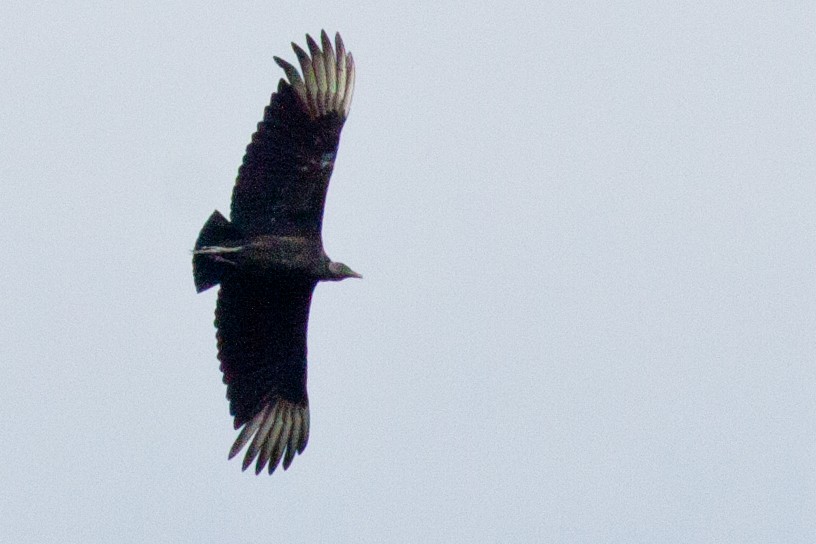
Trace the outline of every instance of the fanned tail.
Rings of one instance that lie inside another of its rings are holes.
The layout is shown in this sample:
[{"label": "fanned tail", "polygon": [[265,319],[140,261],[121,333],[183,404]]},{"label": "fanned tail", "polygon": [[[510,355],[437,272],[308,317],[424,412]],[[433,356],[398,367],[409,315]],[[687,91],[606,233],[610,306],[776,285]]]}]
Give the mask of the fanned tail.
[{"label": "fanned tail", "polygon": [[209,217],[199,234],[193,253],[193,272],[196,291],[200,293],[218,284],[226,268],[230,266],[230,262],[219,255],[218,246],[226,245],[229,240],[234,240],[238,238],[238,234],[235,228],[221,213],[216,210]]}]

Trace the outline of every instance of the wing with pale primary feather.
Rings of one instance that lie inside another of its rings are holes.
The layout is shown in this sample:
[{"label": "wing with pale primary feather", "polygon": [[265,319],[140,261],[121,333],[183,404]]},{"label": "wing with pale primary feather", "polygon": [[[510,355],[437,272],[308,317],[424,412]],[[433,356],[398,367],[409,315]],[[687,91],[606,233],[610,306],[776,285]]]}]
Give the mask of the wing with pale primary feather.
[{"label": "wing with pale primary feather", "polygon": [[284,468],[288,468],[295,454],[305,450],[309,429],[309,415],[307,389],[307,328],[311,298],[316,282],[310,279],[278,278],[260,278],[235,271],[222,279],[218,297],[215,324],[217,328],[218,355],[236,430],[244,426],[230,452],[230,459],[249,443],[243,465],[244,470],[257,458],[256,472],[260,472],[268,462],[271,474],[282,458]]},{"label": "wing with pale primary feather", "polygon": [[336,155],[341,131],[348,114],[354,87],[355,69],[352,55],[346,51],[339,33],[335,37],[336,50],[323,30],[320,46],[307,34],[308,53],[293,43],[293,48],[299,60],[302,76],[294,66],[275,56],[276,61],[283,69],[289,81],[281,80],[248,147],[233,191],[231,221],[246,235],[270,234],[277,235],[320,235],[326,194]]}]

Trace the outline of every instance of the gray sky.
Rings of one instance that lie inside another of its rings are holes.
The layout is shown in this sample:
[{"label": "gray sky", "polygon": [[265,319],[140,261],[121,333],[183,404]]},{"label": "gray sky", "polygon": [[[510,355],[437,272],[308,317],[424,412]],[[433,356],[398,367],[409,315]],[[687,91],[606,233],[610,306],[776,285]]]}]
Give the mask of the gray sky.
[{"label": "gray sky", "polygon": [[[2,425],[0,429],[0,540],[8,542],[676,542],[803,543],[816,541],[816,282],[816,10],[807,2],[575,2],[399,2],[215,3],[16,3],[0,20],[0,201],[5,325],[0,330]],[[312,418],[310,445],[287,472],[256,478],[225,459],[234,436],[217,361],[212,319],[216,292],[194,295],[189,253],[199,229],[214,208],[228,212],[230,191],[245,147],[281,74],[271,56],[295,59],[288,43],[321,30],[340,30],[358,65],[357,87],[329,193],[324,232],[328,253],[364,274],[366,280],[318,286],[311,315],[309,384]]]}]

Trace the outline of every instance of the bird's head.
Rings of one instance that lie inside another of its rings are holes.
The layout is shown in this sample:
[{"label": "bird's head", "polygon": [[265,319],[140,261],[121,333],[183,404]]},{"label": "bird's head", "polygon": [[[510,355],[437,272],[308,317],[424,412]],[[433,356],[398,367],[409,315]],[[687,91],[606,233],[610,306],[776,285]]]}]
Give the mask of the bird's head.
[{"label": "bird's head", "polygon": [[328,264],[329,280],[334,281],[339,281],[348,278],[362,278],[362,276],[354,271],[345,264],[337,262],[331,262]]}]

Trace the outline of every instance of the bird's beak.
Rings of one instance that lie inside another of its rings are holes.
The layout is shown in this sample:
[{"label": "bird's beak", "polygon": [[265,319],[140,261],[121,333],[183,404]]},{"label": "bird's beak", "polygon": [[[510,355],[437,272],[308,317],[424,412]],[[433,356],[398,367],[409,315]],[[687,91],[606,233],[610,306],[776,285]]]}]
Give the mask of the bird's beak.
[{"label": "bird's beak", "polygon": [[355,278],[362,279],[363,277],[362,275],[356,272],[352,271],[350,277]]}]

